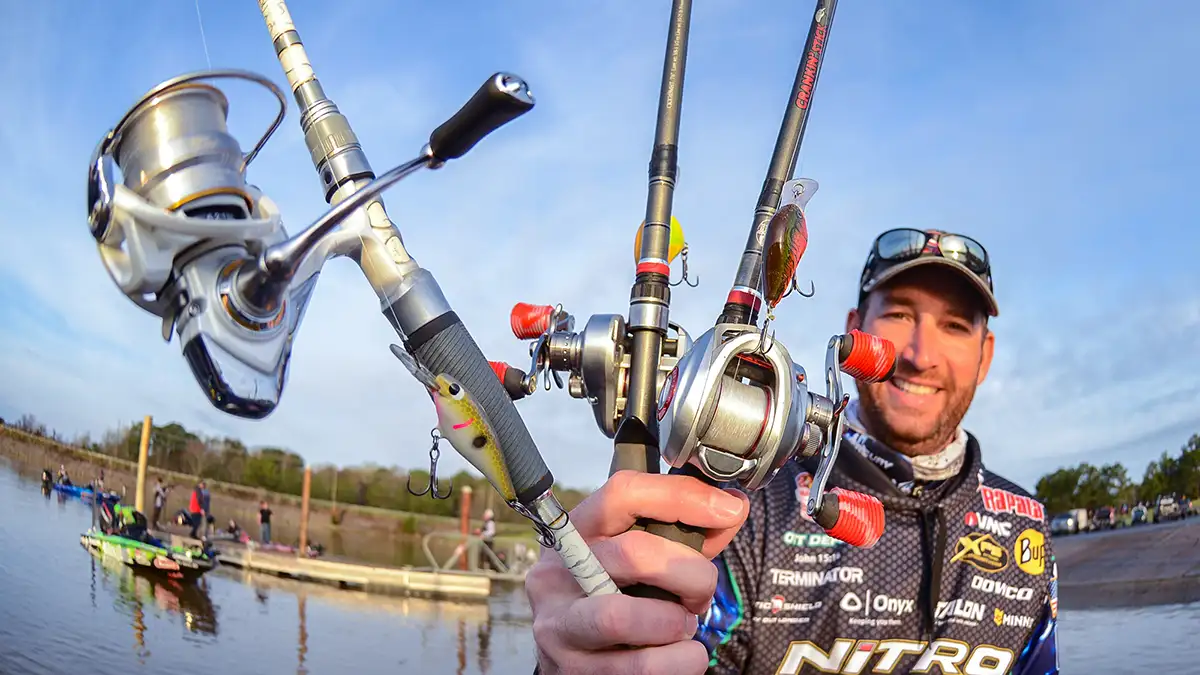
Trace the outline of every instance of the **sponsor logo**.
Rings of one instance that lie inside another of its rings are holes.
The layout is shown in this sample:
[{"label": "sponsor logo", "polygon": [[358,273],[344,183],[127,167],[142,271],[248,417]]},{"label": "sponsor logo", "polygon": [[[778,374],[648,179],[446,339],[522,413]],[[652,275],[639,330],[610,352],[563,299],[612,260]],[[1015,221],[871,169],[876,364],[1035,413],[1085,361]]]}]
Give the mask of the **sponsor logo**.
[{"label": "sponsor logo", "polygon": [[804,548],[837,548],[844,543],[824,533],[803,533],[791,531],[787,531],[782,536],[783,543],[788,546]]},{"label": "sponsor logo", "polygon": [[1038,576],[1043,574],[1045,570],[1045,559],[1046,551],[1044,535],[1040,531],[1032,529],[1025,529],[1018,537],[1014,545],[1014,559],[1018,567],[1023,571],[1031,575]]},{"label": "sponsor logo", "polygon": [[978,626],[985,618],[986,608],[983,604],[960,598],[952,600],[939,602],[935,610],[935,622],[939,624],[946,623],[953,623],[973,627]]},{"label": "sponsor logo", "polygon": [[880,626],[901,625],[901,620],[893,617],[908,615],[914,611],[915,603],[913,599],[896,598],[882,594],[873,594],[868,589],[862,597],[852,591],[845,594],[839,604],[842,611],[852,614],[861,615],[852,617],[847,621],[851,625]]},{"label": "sponsor logo", "polygon": [[823,603],[819,601],[813,602],[788,602],[784,595],[776,595],[767,601],[755,601],[754,605],[762,614],[757,614],[752,617],[753,622],[764,624],[805,624],[811,622],[811,617],[805,616],[779,616],[780,614],[795,613],[806,613],[815,611],[821,608]]},{"label": "sponsor logo", "polygon": [[178,570],[179,566],[177,562],[171,559],[159,556],[153,557],[153,566],[159,569],[166,570]]},{"label": "sponsor logo", "polygon": [[988,532],[998,537],[1007,537],[1011,535],[1012,527],[1011,523],[1005,522],[987,514],[983,514],[982,517],[976,512],[968,512],[965,517],[965,524],[970,527]]},{"label": "sponsor logo", "polygon": [[984,572],[993,573],[1001,571],[1007,568],[1009,562],[1007,549],[996,541],[991,534],[987,533],[974,532],[960,538],[956,544],[955,552],[951,558],[951,562],[965,562]]},{"label": "sponsor logo", "polygon": [[770,571],[773,585],[795,587],[811,587],[822,586],[834,583],[846,583],[861,584],[863,579],[863,569],[855,567],[834,567],[827,570],[815,571],[802,571],[771,568]]},{"label": "sponsor logo", "polygon": [[1043,505],[1034,499],[999,489],[980,485],[980,491],[985,509],[991,513],[1004,514],[1013,514],[1039,522],[1045,521],[1045,513]]},{"label": "sponsor logo", "polygon": [[[810,641],[794,641],[790,643],[776,671],[777,675],[799,675],[809,665],[818,672],[848,674],[909,672],[920,673],[961,673],[965,675],[999,675],[1008,672],[1015,662],[1014,651],[980,643],[974,647],[962,641],[943,638],[928,642],[902,639],[864,640],[837,637],[827,651]],[[868,669],[873,659],[873,668]]]},{"label": "sponsor logo", "polygon": [[873,463],[885,470],[889,470],[895,466],[894,462],[883,457],[871,451],[866,444],[866,436],[857,431],[852,430],[845,433],[844,440],[850,443],[860,454]]},{"label": "sponsor logo", "polygon": [[1023,628],[1032,628],[1034,621],[1033,617],[1019,615],[1007,614],[1000,608],[995,608],[993,619],[996,626],[1009,626]]},{"label": "sponsor logo", "polygon": [[973,589],[1001,596],[1008,599],[1020,601],[1028,601],[1032,599],[1034,593],[1032,588],[1011,586],[1001,581],[993,579],[988,579],[978,576],[973,576],[971,586]]}]

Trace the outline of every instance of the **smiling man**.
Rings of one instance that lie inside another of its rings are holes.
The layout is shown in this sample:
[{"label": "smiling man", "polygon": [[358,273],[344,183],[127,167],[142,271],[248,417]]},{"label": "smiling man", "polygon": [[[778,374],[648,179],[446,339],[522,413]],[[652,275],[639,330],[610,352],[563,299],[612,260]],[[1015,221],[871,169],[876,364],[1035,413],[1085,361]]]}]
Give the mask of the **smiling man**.
[{"label": "smiling man", "polygon": [[822,536],[803,512],[813,467],[793,466],[752,498],[748,522],[718,559],[717,593],[696,637],[709,648],[711,673],[888,673],[899,672],[1056,674],[1057,570],[1051,554],[1044,508],[1026,492],[985,468],[979,442],[961,427],[977,387],[985,381],[996,344],[988,319],[999,315],[988,256],[980,243],[963,235],[899,228],[882,233],[873,244],[862,273],[858,306],[849,312],[846,325],[889,339],[896,347],[898,363],[894,378],[884,383],[857,386],[859,397],[849,405],[843,446],[830,483],[877,496],[886,507],[887,531],[872,550],[854,549]]},{"label": "smiling man", "polygon": [[[1023,490],[985,468],[979,441],[960,426],[976,391],[986,378],[996,344],[988,320],[998,315],[988,254],[969,236],[899,228],[884,233],[874,242],[862,274],[858,306],[849,312],[847,325],[889,339],[896,346],[897,370],[890,382],[858,386],[859,398],[848,407],[842,448],[828,484],[874,495],[886,508],[886,530],[872,549],[855,549],[827,536],[804,512],[815,462],[787,464],[768,485],[750,495],[728,494],[689,477],[619,472],[571,513],[577,527],[618,584],[645,583],[675,593],[681,604],[627,595],[584,597],[557,555],[546,553],[527,577],[541,675],[577,673],[684,673],[797,675],[811,673],[933,673],[1046,675],[1058,673],[1056,646],[1057,576],[1043,506]],[[629,527],[640,517],[685,523],[706,531],[702,553]]]}]

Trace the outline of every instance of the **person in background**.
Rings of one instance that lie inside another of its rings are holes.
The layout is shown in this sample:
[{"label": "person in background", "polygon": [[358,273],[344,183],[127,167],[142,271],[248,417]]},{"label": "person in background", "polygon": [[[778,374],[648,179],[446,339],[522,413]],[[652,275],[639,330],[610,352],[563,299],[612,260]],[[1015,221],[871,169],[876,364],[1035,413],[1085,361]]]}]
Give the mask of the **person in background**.
[{"label": "person in background", "polygon": [[[478,532],[487,550],[493,555],[495,555],[494,540],[496,533],[496,526],[493,509],[485,509],[482,515],[483,521],[483,526]],[[485,554],[481,558],[481,567],[484,569],[494,569],[491,555]]]},{"label": "person in background", "polygon": [[190,523],[190,527],[189,536],[194,539],[198,538],[198,531],[202,524],[205,524],[204,517],[206,513],[203,506],[204,502],[202,493],[203,487],[203,481],[195,485],[190,497],[188,510]]},{"label": "person in background", "polygon": [[272,511],[264,499],[260,503],[258,521],[260,528],[260,537],[263,544],[271,544],[271,519]]},{"label": "person in background", "polygon": [[168,488],[163,483],[161,477],[156,478],[150,523],[153,528],[159,528],[159,518],[164,507]]},{"label": "person in background", "polygon": [[215,529],[215,519],[212,514],[211,509],[211,495],[207,488],[206,481],[201,480],[199,484],[201,492],[201,504],[204,518],[203,525],[203,529],[206,538],[212,534]]}]

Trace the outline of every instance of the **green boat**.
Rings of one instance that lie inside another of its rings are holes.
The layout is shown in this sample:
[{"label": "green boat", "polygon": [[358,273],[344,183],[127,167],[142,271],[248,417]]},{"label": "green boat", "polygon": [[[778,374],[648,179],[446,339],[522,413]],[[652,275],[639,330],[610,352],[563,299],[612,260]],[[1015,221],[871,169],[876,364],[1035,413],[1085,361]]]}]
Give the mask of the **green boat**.
[{"label": "green boat", "polygon": [[133,568],[163,575],[171,579],[188,582],[198,579],[217,565],[215,551],[204,545],[169,544],[151,535],[146,528],[146,517],[129,506],[119,506],[112,508],[105,503],[99,525],[91,528],[80,537],[80,544],[98,558],[121,562]]}]

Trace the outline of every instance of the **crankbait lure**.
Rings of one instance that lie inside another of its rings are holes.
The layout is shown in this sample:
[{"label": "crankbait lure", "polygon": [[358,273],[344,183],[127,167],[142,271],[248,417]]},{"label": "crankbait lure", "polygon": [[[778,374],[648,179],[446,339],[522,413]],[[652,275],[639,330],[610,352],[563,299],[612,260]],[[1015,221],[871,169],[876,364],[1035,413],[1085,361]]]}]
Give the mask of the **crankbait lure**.
[{"label": "crankbait lure", "polygon": [[817,182],[810,179],[796,179],[784,185],[785,199],[770,221],[765,236],[762,281],[764,299],[771,310],[793,289],[796,270],[808,244],[808,232],[804,208],[817,187]]},{"label": "crankbait lure", "polygon": [[516,501],[516,493],[491,426],[484,412],[461,383],[449,375],[432,373],[399,345],[391,344],[391,351],[426,388],[436,408],[440,436],[450,442],[454,449],[486,477],[493,485],[507,503]]}]

